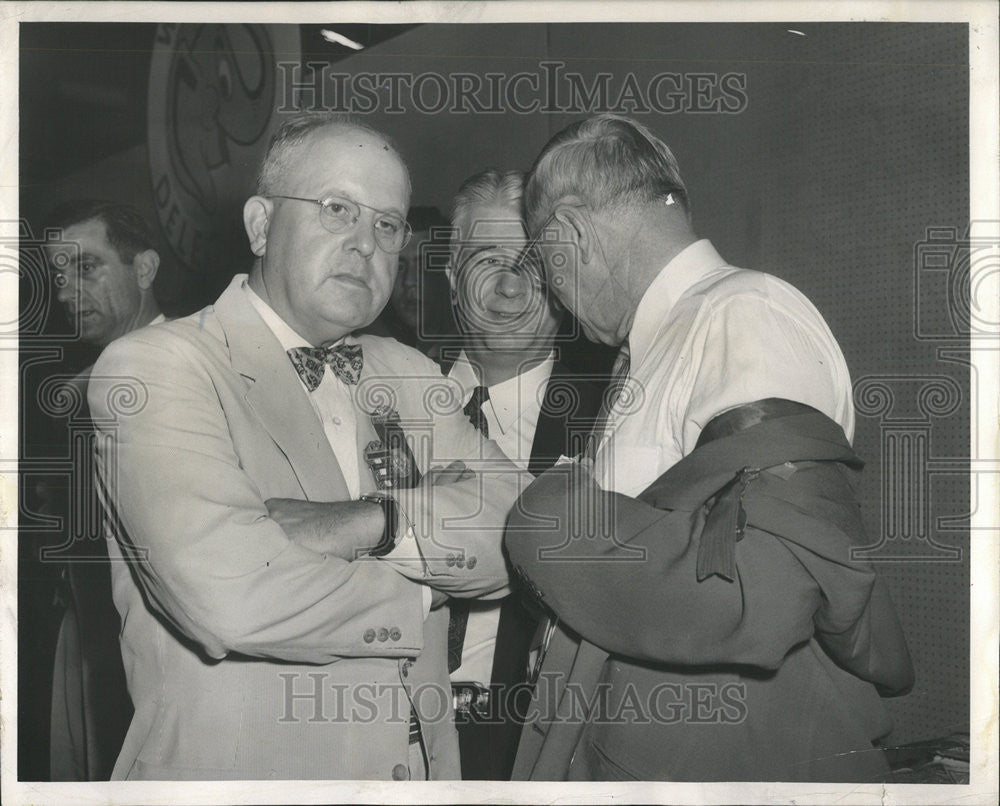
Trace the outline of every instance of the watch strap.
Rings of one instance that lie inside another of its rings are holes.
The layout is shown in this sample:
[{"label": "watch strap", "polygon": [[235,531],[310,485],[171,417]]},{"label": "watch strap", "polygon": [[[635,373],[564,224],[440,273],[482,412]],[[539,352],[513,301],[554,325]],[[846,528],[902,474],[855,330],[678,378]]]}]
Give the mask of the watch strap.
[{"label": "watch strap", "polygon": [[378,504],[383,508],[384,522],[383,532],[379,542],[368,552],[368,556],[379,557],[386,555],[394,549],[398,539],[397,535],[398,517],[398,505],[394,497],[384,494],[368,494],[360,496],[360,500]]}]

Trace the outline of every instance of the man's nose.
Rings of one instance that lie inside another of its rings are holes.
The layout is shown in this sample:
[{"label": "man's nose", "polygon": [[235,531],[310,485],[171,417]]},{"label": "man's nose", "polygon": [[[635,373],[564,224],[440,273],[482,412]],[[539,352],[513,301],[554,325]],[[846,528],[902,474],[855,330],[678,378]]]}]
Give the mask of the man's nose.
[{"label": "man's nose", "polygon": [[529,286],[527,279],[520,274],[512,271],[503,271],[500,276],[495,287],[496,293],[507,298],[514,298],[522,296],[527,293]]},{"label": "man's nose", "polygon": [[355,223],[350,233],[348,240],[348,244],[354,248],[364,257],[368,258],[372,256],[376,247],[376,243],[374,227],[374,216],[366,216],[363,212]]}]

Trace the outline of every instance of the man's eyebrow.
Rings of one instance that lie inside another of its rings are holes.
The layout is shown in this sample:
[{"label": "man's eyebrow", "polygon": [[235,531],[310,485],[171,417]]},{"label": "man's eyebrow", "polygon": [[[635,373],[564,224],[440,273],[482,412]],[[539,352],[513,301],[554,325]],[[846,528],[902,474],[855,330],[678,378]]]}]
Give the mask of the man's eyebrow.
[{"label": "man's eyebrow", "polygon": [[334,197],[342,198],[372,210],[382,213],[390,213],[405,221],[405,215],[399,208],[395,207],[383,208],[361,202],[351,194],[343,190],[335,189],[320,195],[320,201]]},{"label": "man's eyebrow", "polygon": [[481,253],[502,248],[506,248],[502,245],[496,244],[487,244],[475,248],[470,251],[464,250],[460,251],[461,261],[458,265],[459,269],[467,265],[473,259]]},{"label": "man's eyebrow", "polygon": [[406,222],[406,216],[400,209],[395,207],[385,208],[379,208],[369,204],[369,208],[383,215],[390,215],[398,219],[405,224]]},{"label": "man's eyebrow", "polygon": [[480,246],[467,253],[466,260],[479,254],[483,252],[488,251],[499,248],[499,245],[495,244],[489,244]]},{"label": "man's eyebrow", "polygon": [[[67,268],[75,268],[85,261],[92,261],[99,264],[104,264],[104,259],[98,254],[74,249],[66,258],[64,266],[58,267],[52,266],[52,270],[58,271]],[[49,261],[51,266],[53,261]]]}]

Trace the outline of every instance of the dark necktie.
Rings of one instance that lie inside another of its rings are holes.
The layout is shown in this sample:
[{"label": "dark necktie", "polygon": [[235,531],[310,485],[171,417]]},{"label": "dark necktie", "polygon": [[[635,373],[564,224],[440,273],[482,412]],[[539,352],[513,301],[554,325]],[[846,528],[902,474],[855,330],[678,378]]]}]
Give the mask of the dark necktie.
[{"label": "dark necktie", "polygon": [[297,347],[287,351],[290,360],[307,388],[311,392],[318,388],[322,381],[325,370],[328,365],[335,375],[345,383],[351,385],[358,385],[363,365],[363,351],[361,345],[349,344],[342,344],[331,347]]},{"label": "dark necktie", "polygon": [[[458,669],[461,664],[470,606],[470,599],[462,599],[452,598],[449,602],[448,647],[448,670],[449,674]],[[475,681],[479,682],[490,682],[488,681]]]},{"label": "dark necktie", "polygon": [[483,386],[476,386],[470,399],[463,409],[464,413],[475,428],[481,432],[484,437],[489,438],[489,426],[482,408],[484,403],[489,400],[489,391],[487,387]]},{"label": "dark necktie", "polygon": [[[469,599],[452,599],[449,604],[448,649],[448,673],[454,672],[461,664],[462,655],[469,613]],[[489,398],[489,389],[484,386],[476,386],[469,401],[464,408],[464,412],[473,426],[485,437],[489,438],[489,427],[482,406]]]}]

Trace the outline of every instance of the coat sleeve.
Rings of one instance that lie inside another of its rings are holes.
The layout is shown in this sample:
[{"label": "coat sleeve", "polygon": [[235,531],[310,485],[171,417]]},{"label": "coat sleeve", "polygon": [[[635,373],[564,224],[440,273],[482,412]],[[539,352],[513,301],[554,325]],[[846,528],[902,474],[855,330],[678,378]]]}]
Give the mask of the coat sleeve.
[{"label": "coat sleeve", "polygon": [[395,343],[387,344],[380,340],[383,377],[372,379],[403,419],[417,462],[423,471],[461,460],[476,476],[461,482],[436,486],[424,485],[394,490],[408,535],[399,546],[382,560],[404,575],[456,597],[498,598],[509,592],[508,570],[501,548],[507,513],[532,476],[513,465],[494,442],[483,438],[464,415],[456,382],[442,376],[438,367],[416,351]]},{"label": "coat sleeve", "polygon": [[[109,346],[94,369],[88,396],[96,428],[98,476],[117,538],[149,605],[217,659],[233,651],[252,656],[321,663],[345,656],[397,656],[418,654],[423,645],[423,617],[420,586],[398,574],[391,566],[374,560],[347,562],[297,546],[269,516],[260,491],[243,468],[234,447],[227,420],[203,357],[185,341],[165,332],[154,335],[134,334]],[[400,639],[372,642],[373,631],[385,627]]]},{"label": "coat sleeve", "polygon": [[475,477],[457,483],[397,490],[395,494],[406,522],[412,529],[411,535],[383,561],[394,565],[401,574],[459,598],[499,598],[510,592],[507,564],[501,548],[507,514],[526,480],[526,475],[500,455],[495,463],[470,461]]},{"label": "coat sleeve", "polygon": [[872,632],[857,628],[868,616],[875,574],[867,567],[849,562],[842,540],[818,554],[811,548],[823,541],[812,534],[813,546],[797,543],[755,526],[757,511],[748,507],[750,522],[736,548],[736,575],[732,581],[714,575],[697,582],[696,565],[703,513],[659,510],[635,499],[601,490],[584,469],[572,465],[557,467],[540,477],[522,496],[511,515],[505,542],[513,564],[559,618],[583,637],[610,652],[645,661],[690,665],[724,663],[776,669],[790,649],[813,636],[819,626],[843,633],[831,639],[855,661],[853,671],[866,671],[871,665]]}]

